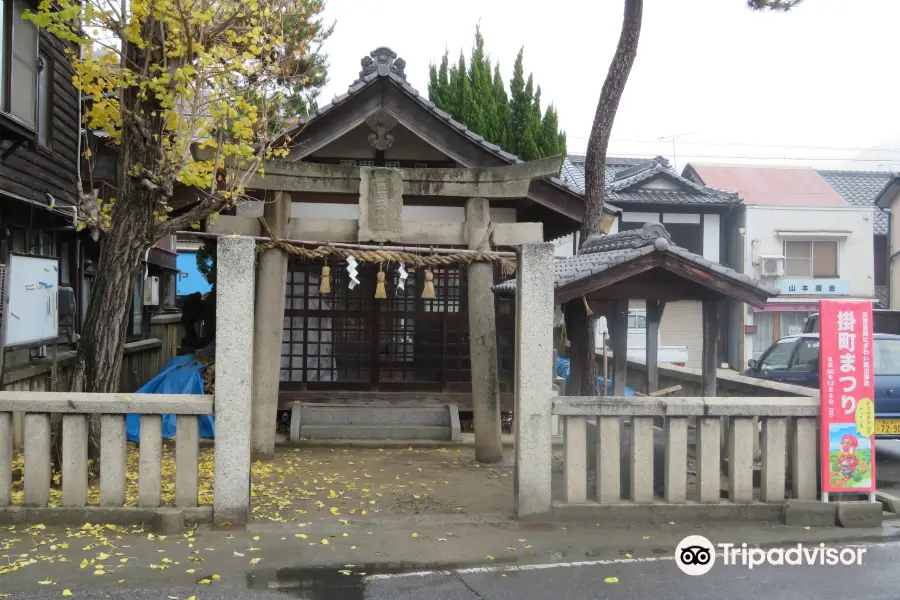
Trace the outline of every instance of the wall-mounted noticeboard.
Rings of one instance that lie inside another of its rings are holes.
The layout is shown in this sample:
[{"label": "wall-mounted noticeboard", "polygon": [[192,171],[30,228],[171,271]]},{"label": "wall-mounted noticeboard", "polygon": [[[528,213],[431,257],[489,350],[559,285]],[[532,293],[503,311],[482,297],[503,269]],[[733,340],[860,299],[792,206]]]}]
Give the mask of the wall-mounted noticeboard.
[{"label": "wall-mounted noticeboard", "polygon": [[4,346],[8,347],[38,345],[42,342],[55,340],[58,335],[58,304],[57,297],[59,284],[58,259],[17,254],[10,254],[7,266],[7,276],[5,290],[8,301],[3,305],[3,318]]}]

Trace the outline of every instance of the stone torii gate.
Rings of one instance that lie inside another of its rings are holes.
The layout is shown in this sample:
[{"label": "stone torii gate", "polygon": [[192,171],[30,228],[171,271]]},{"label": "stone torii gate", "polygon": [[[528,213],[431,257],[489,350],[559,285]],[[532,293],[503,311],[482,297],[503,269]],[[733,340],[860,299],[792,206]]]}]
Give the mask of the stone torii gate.
[{"label": "stone torii gate", "polygon": [[[542,223],[495,223],[489,237],[491,222],[489,199],[525,199],[532,180],[557,174],[561,157],[549,158],[506,166],[479,168],[401,168],[348,166],[284,161],[266,161],[262,175],[253,176],[246,188],[265,193],[264,217],[273,232],[281,238],[335,242],[466,246],[473,250],[489,250],[493,247],[518,245],[543,241]],[[255,458],[271,458],[274,453],[288,256],[282,250],[273,249],[261,254],[257,286],[253,358],[253,397],[252,448]],[[477,460],[483,462],[502,461],[501,426],[493,267],[484,261],[468,264],[468,298],[472,392]],[[465,198],[465,222],[437,223],[402,221],[403,197],[422,196]],[[292,201],[315,201],[317,194],[338,194],[358,196],[359,219],[290,218]],[[256,217],[222,217],[208,224],[209,231],[254,236],[262,235]]]}]

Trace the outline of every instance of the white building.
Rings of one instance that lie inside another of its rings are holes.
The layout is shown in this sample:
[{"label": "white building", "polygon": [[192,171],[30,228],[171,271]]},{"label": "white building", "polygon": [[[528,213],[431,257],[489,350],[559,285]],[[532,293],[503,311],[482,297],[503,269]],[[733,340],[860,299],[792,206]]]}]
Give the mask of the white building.
[{"label": "white building", "polygon": [[811,167],[791,167],[708,165],[692,163],[685,168],[685,175],[692,180],[739,193],[744,204],[730,219],[725,235],[729,267],[772,284],[780,291],[779,297],[770,300],[764,310],[754,310],[744,305],[731,305],[728,314],[729,343],[728,362],[734,367],[742,367],[750,358],[756,358],[780,337],[801,332],[808,316],[818,311],[818,301],[827,298],[875,300],[873,225],[873,208],[851,206]]}]

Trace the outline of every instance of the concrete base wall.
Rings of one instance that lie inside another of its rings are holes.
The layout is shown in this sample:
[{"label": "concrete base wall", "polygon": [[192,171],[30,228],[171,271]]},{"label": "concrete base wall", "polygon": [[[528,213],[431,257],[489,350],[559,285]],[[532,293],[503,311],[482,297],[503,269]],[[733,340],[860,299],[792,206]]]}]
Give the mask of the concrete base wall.
[{"label": "concrete base wall", "polygon": [[[51,526],[80,526],[87,522],[121,525],[139,524],[150,529],[156,521],[157,513],[164,510],[172,510],[171,507],[150,508],[89,506],[81,507],[39,507],[7,506],[0,508],[0,525],[28,525],[43,524]],[[205,505],[203,506],[177,509],[183,512],[185,525],[190,528],[195,525],[212,523],[213,517],[213,506]]]}]

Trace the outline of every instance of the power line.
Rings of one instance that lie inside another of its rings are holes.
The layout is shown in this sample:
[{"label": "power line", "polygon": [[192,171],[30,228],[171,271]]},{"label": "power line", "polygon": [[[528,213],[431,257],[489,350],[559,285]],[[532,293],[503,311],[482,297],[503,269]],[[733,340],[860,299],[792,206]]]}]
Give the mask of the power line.
[{"label": "power line", "polygon": [[[787,155],[779,156],[757,156],[735,155],[712,155],[696,154],[685,151],[682,155],[683,158],[723,159],[785,161],[783,160],[804,161],[835,161],[858,162],[872,162],[879,163],[879,166],[887,166],[893,163],[900,165],[900,156],[895,160],[880,158],[825,157],[805,156],[791,156]],[[633,153],[619,152],[612,149],[607,154],[611,156],[627,158],[649,158],[648,153]]]},{"label": "power line", "polygon": [[[900,153],[900,148],[883,148],[836,146],[772,144],[758,144],[735,142],[683,141],[679,139],[679,144],[686,146],[742,147],[754,148],[811,150],[855,151],[874,152]],[[621,138],[612,138],[609,142],[643,144],[653,144],[660,145],[664,143],[663,139],[668,139],[674,136],[667,136],[656,140],[632,140]],[[567,135],[567,139],[588,142],[587,138]]]}]

